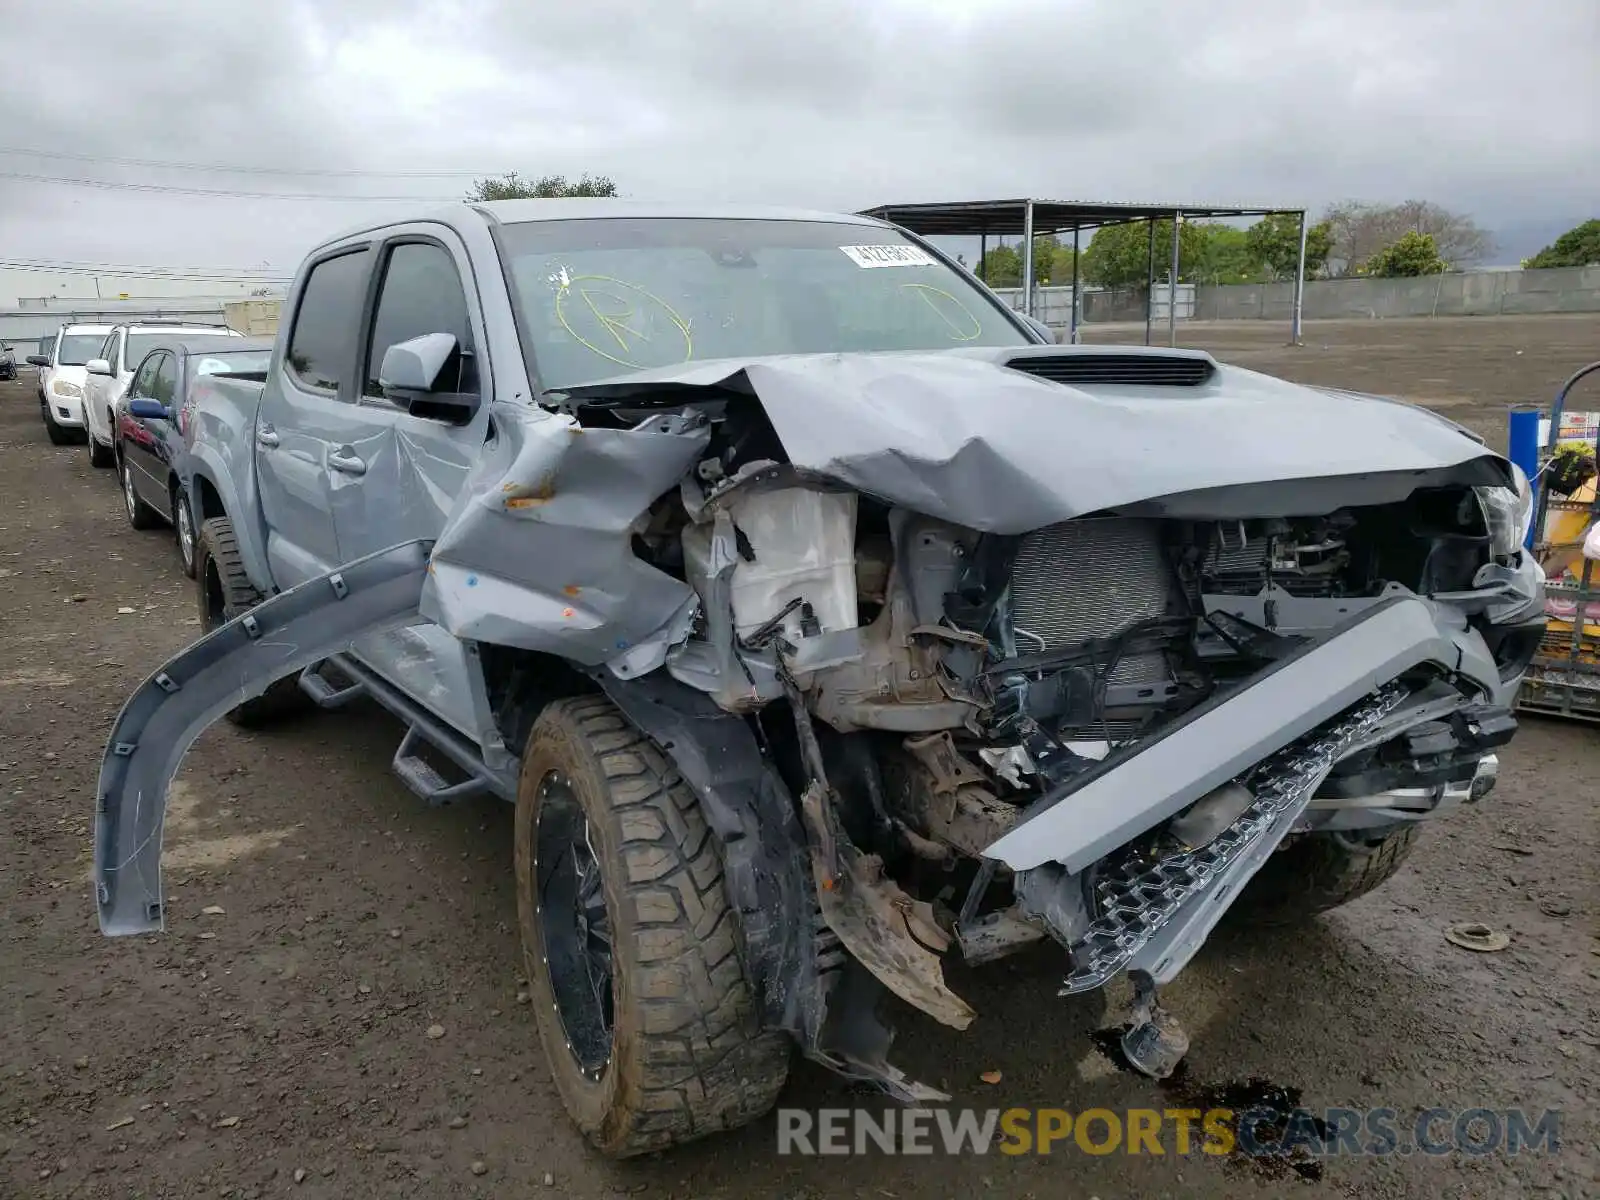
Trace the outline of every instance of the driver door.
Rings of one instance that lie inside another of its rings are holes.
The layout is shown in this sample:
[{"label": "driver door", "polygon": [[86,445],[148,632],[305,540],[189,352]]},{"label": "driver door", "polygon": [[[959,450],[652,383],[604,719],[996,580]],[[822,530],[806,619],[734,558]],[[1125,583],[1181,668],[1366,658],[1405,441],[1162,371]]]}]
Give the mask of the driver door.
[{"label": "driver door", "polygon": [[[441,238],[438,225],[396,234],[380,250],[379,283],[360,353],[360,391],[348,415],[345,442],[331,449],[333,507],[341,553],[348,561],[411,540],[437,538],[462,490],[469,467],[484,446],[488,419],[486,379],[480,377],[483,325],[464,247]],[[436,624],[422,622],[358,638],[353,648],[358,658],[449,724],[476,740],[487,736],[473,707],[472,666],[460,641]],[[449,377],[442,390],[478,395],[480,401],[469,419],[461,422],[415,413],[385,396],[378,377],[388,347],[424,334],[443,332],[455,336],[459,351],[444,368]]]}]

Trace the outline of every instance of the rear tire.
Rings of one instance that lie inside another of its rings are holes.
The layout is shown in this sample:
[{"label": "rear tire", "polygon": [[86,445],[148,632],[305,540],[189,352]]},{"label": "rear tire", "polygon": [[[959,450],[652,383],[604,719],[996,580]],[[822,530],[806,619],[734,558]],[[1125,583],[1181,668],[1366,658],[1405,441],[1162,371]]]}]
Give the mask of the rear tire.
[{"label": "rear tire", "polygon": [[[208,633],[260,603],[264,598],[251,583],[245,570],[231,523],[227,518],[212,518],[201,525],[196,543],[196,581],[202,629]],[[299,686],[297,674],[292,674],[274,682],[260,695],[242,703],[226,714],[229,721],[242,728],[259,727],[307,707],[310,700]]]},{"label": "rear tire", "polygon": [[1420,826],[1406,825],[1376,838],[1336,832],[1308,833],[1272,855],[1248,885],[1233,909],[1248,919],[1267,924],[1289,924],[1348,903],[1378,888],[1401,868],[1415,844]]},{"label": "rear tire", "polygon": [[547,1059],[568,1113],[593,1145],[611,1157],[630,1157],[745,1124],[769,1111],[786,1081],[791,1043],[786,1033],[764,1031],[739,958],[735,912],[725,894],[720,853],[694,793],[659,750],[602,697],[581,697],[554,702],[536,720],[524,752],[515,817],[515,858],[519,920],[533,1005]]},{"label": "rear tire", "polygon": [[198,554],[198,540],[187,495],[183,487],[175,485],[172,492],[172,503],[174,534],[180,560],[180,566],[186,576],[191,579],[196,578],[196,562]]},{"label": "rear tire", "polygon": [[[132,529],[142,531],[157,527],[161,522],[160,514],[138,496],[134,486],[132,468],[127,462],[125,456],[119,456],[119,481],[125,513]],[[91,435],[90,446],[95,446]],[[91,449],[91,462],[94,462],[93,453]]]}]

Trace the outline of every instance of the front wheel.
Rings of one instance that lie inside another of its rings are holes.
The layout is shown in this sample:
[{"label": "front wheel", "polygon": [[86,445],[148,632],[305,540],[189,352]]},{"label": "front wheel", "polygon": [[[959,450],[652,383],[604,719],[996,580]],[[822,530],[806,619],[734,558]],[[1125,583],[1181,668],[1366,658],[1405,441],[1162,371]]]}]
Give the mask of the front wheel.
[{"label": "front wheel", "polygon": [[61,446],[72,444],[79,440],[80,432],[72,428],[60,424],[56,419],[47,400],[41,400],[41,413],[46,429],[48,439],[52,445]]},{"label": "front wheel", "polygon": [[585,697],[554,702],[537,718],[524,753],[515,816],[515,861],[519,919],[535,1015],[553,1076],[569,1114],[595,1147],[616,1158],[644,1153],[754,1121],[772,1106],[787,1077],[790,1046],[787,1034],[763,1031],[740,959],[734,912],[725,895],[719,850],[692,791],[660,751],[602,697]]},{"label": "front wheel", "polygon": [[92,432],[88,430],[87,425],[85,430],[88,450],[88,459],[91,466],[97,468],[104,468],[113,466],[117,462],[117,457],[113,448],[105,446],[97,440]]},{"label": "front wheel", "polygon": [[1304,835],[1273,854],[1250,881],[1234,908],[1243,915],[1267,924],[1287,924],[1315,914],[1337,908],[1371,892],[1392,877],[1404,863],[1415,845],[1419,825],[1403,825],[1377,837],[1348,832],[1315,832]]}]

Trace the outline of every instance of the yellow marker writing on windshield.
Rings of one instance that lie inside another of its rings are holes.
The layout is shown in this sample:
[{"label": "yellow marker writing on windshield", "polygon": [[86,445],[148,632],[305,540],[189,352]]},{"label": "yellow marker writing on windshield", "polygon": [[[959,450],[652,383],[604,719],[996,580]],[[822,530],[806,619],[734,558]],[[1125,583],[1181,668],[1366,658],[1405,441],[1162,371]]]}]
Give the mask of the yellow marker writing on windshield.
[{"label": "yellow marker writing on windshield", "polygon": [[956,296],[945,290],[928,284],[918,283],[901,284],[901,289],[915,292],[934,312],[947,327],[952,341],[973,341],[982,335],[981,322]]},{"label": "yellow marker writing on windshield", "polygon": [[[560,324],[575,340],[600,357],[626,367],[638,369],[650,366],[690,360],[694,354],[690,323],[668,303],[637,284],[603,275],[563,276],[553,304]],[[639,355],[633,351],[654,345],[649,329],[651,304],[657,308],[684,343],[681,358],[669,358],[670,349],[653,363],[634,361],[638,357],[658,357],[654,355]],[[574,328],[574,319],[581,325],[586,323],[581,314],[585,311],[616,346],[615,352],[608,348],[609,342],[598,344]],[[577,314],[568,314],[573,294],[583,301]]]}]

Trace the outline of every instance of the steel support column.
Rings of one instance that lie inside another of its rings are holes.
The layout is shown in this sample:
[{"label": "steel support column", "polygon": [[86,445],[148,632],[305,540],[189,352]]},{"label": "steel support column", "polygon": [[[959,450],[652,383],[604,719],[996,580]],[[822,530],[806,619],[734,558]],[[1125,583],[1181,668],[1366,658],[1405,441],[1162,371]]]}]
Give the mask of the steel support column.
[{"label": "steel support column", "polygon": [[1180,233],[1183,216],[1182,212],[1175,212],[1173,221],[1171,247],[1171,260],[1168,289],[1168,324],[1169,346],[1176,346],[1176,330],[1177,310],[1176,291],[1180,267]]},{"label": "steel support column", "polygon": [[1080,302],[1079,269],[1080,229],[1075,225],[1073,231],[1073,263],[1070,326],[1070,343],[1075,345],[1079,343],[1079,306]]},{"label": "steel support column", "polygon": [[1148,223],[1147,283],[1146,290],[1146,304],[1144,342],[1146,346],[1151,345],[1151,338],[1153,315],[1153,300],[1156,222],[1152,217]]},{"label": "steel support column", "polygon": [[1034,315],[1034,206],[1030,199],[1024,202],[1024,244],[1021,257],[1024,312],[1030,317]]},{"label": "steel support column", "polygon": [[1302,341],[1302,327],[1306,256],[1308,232],[1308,215],[1306,210],[1301,210],[1297,262],[1292,311],[1291,345],[1299,345]]}]

